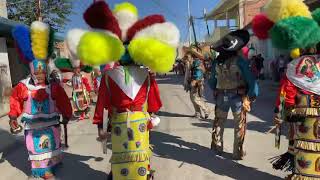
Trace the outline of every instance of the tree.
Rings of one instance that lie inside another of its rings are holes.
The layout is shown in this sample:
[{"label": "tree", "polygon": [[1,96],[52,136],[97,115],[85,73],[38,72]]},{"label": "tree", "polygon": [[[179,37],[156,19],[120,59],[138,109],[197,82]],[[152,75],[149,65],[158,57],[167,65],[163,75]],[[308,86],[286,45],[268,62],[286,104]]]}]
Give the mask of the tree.
[{"label": "tree", "polygon": [[[71,20],[67,17],[72,13],[72,0],[41,0],[41,15],[43,22],[48,23],[55,31],[62,32],[64,31],[64,25]],[[17,21],[21,22],[27,25],[31,25],[32,22],[37,20],[37,15],[38,3],[37,5],[38,0],[7,0],[8,18]]]}]

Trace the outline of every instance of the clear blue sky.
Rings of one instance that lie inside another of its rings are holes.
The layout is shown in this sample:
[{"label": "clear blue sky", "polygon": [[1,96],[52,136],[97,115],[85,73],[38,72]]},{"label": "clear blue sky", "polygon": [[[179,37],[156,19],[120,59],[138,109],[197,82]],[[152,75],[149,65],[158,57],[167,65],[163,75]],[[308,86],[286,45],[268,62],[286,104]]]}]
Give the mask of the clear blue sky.
[{"label": "clear blue sky", "polygon": [[[167,20],[173,22],[177,25],[180,30],[181,34],[181,41],[185,42],[187,39],[187,32],[188,34],[187,25],[187,18],[188,14],[187,7],[187,0],[126,0],[129,2],[133,3],[138,9],[140,18],[152,14],[163,14]],[[74,7],[73,7],[75,14],[70,16],[71,22],[66,26],[66,30],[73,28],[88,28],[83,19],[82,20],[82,15],[85,10],[94,0],[74,0]],[[200,17],[203,16],[203,10],[205,7],[209,13],[217,4],[221,0],[190,0],[191,8],[191,14],[196,17]],[[195,20],[195,30],[197,34],[197,39],[203,39],[207,32],[205,22],[202,20]],[[112,9],[116,3],[120,3],[126,1],[124,0],[106,0],[109,4]],[[213,21],[209,21],[209,26],[211,32],[213,29]]]}]

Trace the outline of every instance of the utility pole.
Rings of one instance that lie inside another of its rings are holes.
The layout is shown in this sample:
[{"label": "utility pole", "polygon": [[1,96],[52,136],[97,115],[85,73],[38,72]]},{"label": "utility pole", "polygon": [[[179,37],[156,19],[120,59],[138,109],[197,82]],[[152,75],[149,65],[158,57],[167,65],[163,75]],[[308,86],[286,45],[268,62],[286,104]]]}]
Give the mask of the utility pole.
[{"label": "utility pole", "polygon": [[[2,108],[0,108],[0,118],[4,116],[8,113],[9,109],[9,96],[12,85],[10,72],[9,59],[7,49],[6,38],[1,37],[0,40],[0,103]],[[6,0],[1,0],[0,3],[0,17],[8,18],[7,17],[7,11]]]},{"label": "utility pole", "polygon": [[190,46],[192,42],[191,27],[191,20],[190,22],[191,18],[191,14],[190,5],[190,0],[186,1],[188,2],[188,21],[189,35],[189,46]]},{"label": "utility pole", "polygon": [[198,42],[197,41],[195,29],[194,24],[194,18],[192,15],[190,18],[190,23],[193,31],[194,41],[195,39],[195,44],[198,48]]},{"label": "utility pole", "polygon": [[210,32],[208,24],[207,17],[206,19],[207,11],[205,7],[203,11],[204,17],[204,19],[206,24],[207,32],[208,36],[210,36]]}]

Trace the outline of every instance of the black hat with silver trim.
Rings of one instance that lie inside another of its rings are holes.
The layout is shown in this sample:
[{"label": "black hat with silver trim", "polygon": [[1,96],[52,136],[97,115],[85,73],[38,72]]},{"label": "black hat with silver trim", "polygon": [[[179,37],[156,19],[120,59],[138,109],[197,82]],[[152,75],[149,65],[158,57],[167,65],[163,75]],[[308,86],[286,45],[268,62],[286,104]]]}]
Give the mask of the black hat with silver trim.
[{"label": "black hat with silver trim", "polygon": [[226,35],[218,41],[212,45],[212,49],[218,52],[226,52],[237,51],[241,50],[244,46],[246,46],[250,39],[250,35],[248,31],[246,30],[235,30],[237,31],[233,31]]}]

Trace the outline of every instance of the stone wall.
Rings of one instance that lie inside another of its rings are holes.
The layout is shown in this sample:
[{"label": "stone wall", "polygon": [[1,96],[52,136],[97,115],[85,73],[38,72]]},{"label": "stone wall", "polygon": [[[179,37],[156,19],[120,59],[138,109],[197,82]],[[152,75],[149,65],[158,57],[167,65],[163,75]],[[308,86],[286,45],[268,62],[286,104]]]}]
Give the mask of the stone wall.
[{"label": "stone wall", "polygon": [[244,4],[244,8],[243,27],[244,27],[249,24],[250,24],[254,16],[258,14],[262,11],[262,9],[269,0],[251,0],[247,0],[243,2]]},{"label": "stone wall", "polygon": [[6,0],[0,0],[0,17],[7,17],[7,13]]},{"label": "stone wall", "polygon": [[8,112],[9,108],[9,92],[11,88],[11,80],[9,64],[8,59],[8,55],[7,51],[6,42],[5,38],[0,38],[0,107],[1,105],[0,112],[0,116],[2,116]]}]

